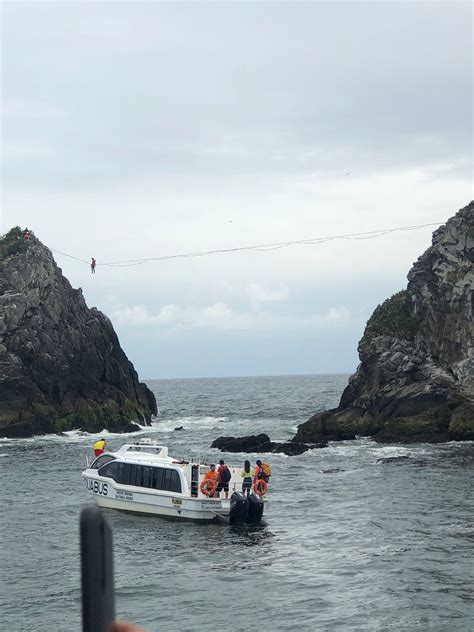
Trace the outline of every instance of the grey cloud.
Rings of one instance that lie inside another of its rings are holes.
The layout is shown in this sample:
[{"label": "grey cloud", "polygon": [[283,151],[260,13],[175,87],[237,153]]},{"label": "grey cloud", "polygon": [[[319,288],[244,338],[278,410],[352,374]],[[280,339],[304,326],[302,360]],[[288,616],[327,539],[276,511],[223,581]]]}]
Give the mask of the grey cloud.
[{"label": "grey cloud", "polygon": [[[26,179],[34,187],[92,187],[116,180],[155,178],[162,183],[183,177],[193,179],[252,174],[276,174],[332,170],[341,168],[341,153],[365,171],[380,165],[419,164],[471,155],[471,35],[468,5],[291,4],[237,5],[102,4],[43,5],[10,5],[5,8],[4,28],[3,97],[6,106],[4,133],[8,146],[25,147],[25,154],[12,154],[5,170],[5,185]],[[49,157],[39,163],[27,144],[42,146]]]},{"label": "grey cloud", "polygon": [[[3,228],[18,224],[31,226],[47,245],[86,259],[93,254],[99,262],[302,238],[441,220],[465,203],[471,187],[472,139],[472,7],[466,3],[277,3],[42,2],[2,4],[2,174]],[[142,305],[153,314],[169,303],[191,311],[222,303],[240,314],[256,307],[245,287],[253,282],[275,293],[287,286],[289,299],[271,303],[272,312],[288,321],[306,318],[345,306],[353,317],[337,335],[310,336],[295,330],[284,335],[227,332],[225,337],[185,330],[174,340],[160,338],[159,326],[152,342],[137,327],[116,325],[125,348],[145,376],[199,374],[352,370],[357,362],[356,347],[365,320],[376,304],[405,285],[407,268],[429,243],[429,230],[418,236],[397,236],[374,243],[332,243],[325,246],[173,262],[120,270],[99,268],[95,279],[75,261],[58,259],[74,286],[82,285],[89,304],[112,313],[114,301],[127,307]],[[161,370],[155,358],[164,358]]]}]

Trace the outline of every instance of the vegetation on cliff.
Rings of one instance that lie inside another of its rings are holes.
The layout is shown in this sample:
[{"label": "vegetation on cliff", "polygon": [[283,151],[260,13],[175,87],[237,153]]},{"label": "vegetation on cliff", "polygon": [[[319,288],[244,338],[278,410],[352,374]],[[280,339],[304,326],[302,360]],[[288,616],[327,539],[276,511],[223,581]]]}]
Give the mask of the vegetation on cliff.
[{"label": "vegetation on cliff", "polygon": [[13,228],[7,233],[0,237],[0,262],[12,255],[26,252],[27,246],[22,237],[22,232],[19,226]]},{"label": "vegetation on cliff", "polygon": [[417,321],[410,313],[408,303],[407,290],[402,290],[386,300],[376,308],[368,321],[363,334],[363,340],[368,341],[374,337],[381,335],[409,339],[413,338],[417,329]]}]

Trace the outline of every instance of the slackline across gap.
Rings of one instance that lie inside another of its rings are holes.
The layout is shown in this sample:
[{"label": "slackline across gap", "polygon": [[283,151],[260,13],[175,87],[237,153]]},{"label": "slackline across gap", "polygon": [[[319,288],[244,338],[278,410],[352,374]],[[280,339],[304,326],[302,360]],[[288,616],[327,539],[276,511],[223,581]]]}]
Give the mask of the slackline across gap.
[{"label": "slackline across gap", "polygon": [[[376,230],[357,233],[336,235],[332,236],[307,239],[255,245],[195,252],[166,255],[162,256],[128,260],[97,263],[97,266],[122,267],[127,267],[139,265],[149,262],[156,261],[162,261],[181,258],[193,258],[219,254],[231,253],[245,251],[263,252],[272,251],[296,245],[316,245],[325,243],[336,240],[364,240],[377,238],[392,233],[400,231],[412,231],[427,227],[439,226],[444,222],[434,222],[430,223]],[[90,262],[61,251],[51,249],[52,252],[58,255],[68,257],[88,265]]]}]

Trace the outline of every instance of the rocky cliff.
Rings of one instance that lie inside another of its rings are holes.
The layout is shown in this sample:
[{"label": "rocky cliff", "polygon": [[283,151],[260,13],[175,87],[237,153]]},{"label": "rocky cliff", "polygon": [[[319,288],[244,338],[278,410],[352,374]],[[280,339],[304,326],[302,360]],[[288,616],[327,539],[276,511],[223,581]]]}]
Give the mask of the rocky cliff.
[{"label": "rocky cliff", "polygon": [[154,395],[146,386],[138,381],[137,373],[123,351],[109,319],[97,309],[87,307],[81,289],[73,289],[56,264],[50,251],[33,234],[28,242],[24,242],[20,229],[16,228],[0,239],[0,436],[25,436],[79,428],[93,432],[106,428],[117,431],[130,429],[132,420],[146,424],[157,411]]},{"label": "rocky cliff", "polygon": [[474,340],[473,324],[474,268],[474,201],[434,232],[431,246],[418,260],[409,272],[407,289],[398,293],[376,308],[368,323],[358,348],[360,364],[344,392],[338,408],[315,415],[299,427],[294,442],[319,441],[322,426],[330,422],[345,431],[372,436],[379,442],[440,441],[474,439]]}]

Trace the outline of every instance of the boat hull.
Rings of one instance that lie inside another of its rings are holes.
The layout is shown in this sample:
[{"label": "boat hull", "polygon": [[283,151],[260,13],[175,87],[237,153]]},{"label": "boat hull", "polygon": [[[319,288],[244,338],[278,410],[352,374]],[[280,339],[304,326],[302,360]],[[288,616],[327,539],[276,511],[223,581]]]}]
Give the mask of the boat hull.
[{"label": "boat hull", "polygon": [[192,498],[169,494],[161,494],[156,491],[145,492],[123,486],[118,486],[111,481],[85,477],[86,484],[88,491],[92,493],[98,506],[125,511],[155,515],[176,520],[186,520],[204,522],[211,522],[221,518],[227,518],[230,510],[230,504],[228,500]]},{"label": "boat hull", "polygon": [[136,513],[154,515],[174,520],[200,522],[214,522],[220,518],[228,517],[220,511],[204,511],[181,509],[154,505],[137,502],[133,502],[113,499],[109,498],[96,498],[96,504],[101,507]]}]

